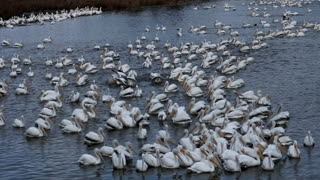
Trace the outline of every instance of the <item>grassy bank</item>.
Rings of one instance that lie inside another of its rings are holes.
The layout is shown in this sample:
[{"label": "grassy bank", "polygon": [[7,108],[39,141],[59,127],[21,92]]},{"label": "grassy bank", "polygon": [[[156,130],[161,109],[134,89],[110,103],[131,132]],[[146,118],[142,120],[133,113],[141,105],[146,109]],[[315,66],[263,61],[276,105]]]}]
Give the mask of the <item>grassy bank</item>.
[{"label": "grassy bank", "polygon": [[49,10],[75,9],[75,8],[79,7],[79,8],[87,6],[102,7],[103,10],[112,10],[131,9],[135,9],[146,6],[167,5],[171,5],[180,4],[193,1],[191,0],[1,0],[0,5],[0,16],[6,19],[13,16],[18,15],[22,15],[23,13],[44,11]]}]

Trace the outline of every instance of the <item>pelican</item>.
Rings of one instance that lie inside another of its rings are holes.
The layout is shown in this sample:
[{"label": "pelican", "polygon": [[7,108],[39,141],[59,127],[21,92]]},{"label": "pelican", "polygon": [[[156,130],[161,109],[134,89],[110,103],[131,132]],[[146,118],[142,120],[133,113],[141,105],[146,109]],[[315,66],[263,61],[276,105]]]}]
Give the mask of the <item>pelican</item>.
[{"label": "pelican", "polygon": [[3,46],[10,46],[11,44],[12,43],[8,40],[3,40],[1,44]]},{"label": "pelican", "polygon": [[141,160],[137,160],[136,165],[136,170],[139,171],[147,171],[148,167],[148,166],[144,160],[142,158]]},{"label": "pelican", "polygon": [[76,133],[81,132],[82,128],[81,130],[81,124],[80,120],[76,119],[75,118],[74,122],[70,123],[72,124],[67,124],[67,125],[63,127],[62,131],[65,133]]},{"label": "pelican", "polygon": [[274,163],[271,158],[271,154],[269,153],[268,153],[267,157],[264,158],[262,162],[262,166],[261,164],[262,169],[267,170],[273,170],[274,168]]},{"label": "pelican", "polygon": [[164,168],[171,168],[169,169],[179,168],[180,165],[178,160],[177,153],[178,155],[178,150],[176,149],[174,149],[173,152],[169,152],[165,154],[161,159],[160,157],[161,167]]},{"label": "pelican", "polygon": [[190,132],[186,129],[185,128],[184,133],[185,134],[179,141],[179,143],[185,148],[190,151],[193,151],[196,147],[196,146],[193,141],[192,139],[193,135],[188,133]]},{"label": "pelican", "polygon": [[73,68],[72,68],[68,70],[68,74],[76,74],[78,72],[75,66],[75,64],[73,64]]},{"label": "pelican", "polygon": [[17,95],[24,94],[28,94],[28,90],[26,80],[24,79],[23,83],[20,83],[18,87],[16,89],[16,93]]},{"label": "pelican", "polygon": [[72,117],[74,119],[78,119],[82,122],[87,122],[89,118],[88,112],[86,108],[84,107],[86,106],[82,106],[82,108],[76,109],[73,110]]},{"label": "pelican", "polygon": [[37,126],[39,127],[30,127],[26,130],[25,135],[28,137],[33,138],[37,138],[45,136],[47,136],[46,132],[45,131],[42,126]]},{"label": "pelican", "polygon": [[70,102],[78,102],[80,97],[80,93],[78,92],[72,91],[70,97],[69,96]]},{"label": "pelican", "polygon": [[92,165],[96,165],[101,164],[101,160],[103,159],[100,152],[98,148],[95,148],[94,150],[95,156],[88,154],[84,154],[79,158],[78,163],[80,163],[80,165],[86,165],[84,166]]},{"label": "pelican", "polygon": [[235,158],[235,160],[231,159],[228,159],[223,162],[223,166],[225,170],[233,172],[241,172],[241,167],[239,161],[239,156],[238,154]]},{"label": "pelican", "polygon": [[159,112],[157,118],[158,116],[158,120],[162,121],[166,120],[167,116],[165,112],[163,111],[161,111]]},{"label": "pelican", "polygon": [[111,157],[114,151],[114,148],[112,147],[106,146],[102,146],[99,150],[99,151],[103,157],[104,156]]},{"label": "pelican", "polygon": [[43,39],[43,43],[51,43],[52,41],[52,40],[51,36],[47,36],[49,37]]},{"label": "pelican", "polygon": [[147,129],[143,128],[143,124],[141,123],[139,123],[139,127],[138,134],[137,135],[138,139],[145,139],[147,136]]},{"label": "pelican", "polygon": [[30,56],[29,58],[25,58],[23,61],[23,64],[26,65],[31,65],[32,63],[31,58],[30,60]]},{"label": "pelican", "polygon": [[164,89],[165,87],[164,91],[167,93],[169,93],[176,92],[178,90],[178,86],[175,84],[170,84],[170,86],[168,81],[165,82],[165,86]]},{"label": "pelican", "polygon": [[292,158],[300,158],[300,150],[299,148],[296,140],[295,139],[293,144],[289,146],[287,155]]},{"label": "pelican", "polygon": [[118,116],[118,119],[122,122],[125,127],[134,127],[136,124],[135,120],[131,117],[131,112],[130,112],[125,109],[120,109]]},{"label": "pelican", "polygon": [[214,157],[208,157],[208,160],[203,160],[199,162],[194,163],[191,167],[188,168],[189,171],[190,169],[190,171],[198,173],[198,174],[203,173],[207,173],[214,172],[215,170],[215,163],[216,161]]},{"label": "pelican", "polygon": [[3,106],[0,106],[1,110],[0,108],[0,126],[4,126],[6,121],[4,116],[2,112],[1,112],[3,108]]},{"label": "pelican", "polygon": [[106,122],[104,126],[108,129],[112,129],[110,130],[117,129],[123,129],[123,123],[117,119],[113,117],[110,117]]},{"label": "pelican", "polygon": [[51,126],[50,121],[48,117],[44,117],[44,120],[43,118],[39,118],[35,121],[35,125],[38,127],[40,127],[40,126],[44,129],[49,129],[47,130],[51,129]]},{"label": "pelican", "polygon": [[133,88],[129,87],[125,88],[122,86],[120,88],[119,96],[122,97],[133,97],[135,94],[135,90]]},{"label": "pelican", "polygon": [[80,72],[80,74],[78,74],[78,76],[76,80],[76,84],[79,86],[85,85],[87,83],[88,79],[88,75],[84,74],[83,76]]},{"label": "pelican", "polygon": [[156,153],[155,154],[147,153],[143,153],[142,155],[142,159],[146,162],[148,166],[153,167],[159,167],[160,165],[160,153],[158,149],[156,149]]},{"label": "pelican", "polygon": [[311,131],[308,131],[308,133],[306,137],[304,139],[304,145],[307,146],[314,146],[315,145],[313,137],[311,135]]},{"label": "pelican", "polygon": [[126,158],[124,154],[124,152],[123,154],[120,150],[116,149],[115,149],[113,153],[111,158],[112,158],[113,167],[116,169],[121,169],[125,168],[126,164]]},{"label": "pelican", "polygon": [[28,71],[27,76],[32,77],[34,76],[34,73],[31,69],[31,67],[29,67],[29,73]]},{"label": "pelican", "polygon": [[12,125],[14,126],[12,127],[20,128],[24,128],[25,126],[24,121],[24,117],[25,116],[21,115],[21,119],[14,119],[14,121]]},{"label": "pelican", "polygon": [[105,134],[104,133],[103,128],[99,128],[98,131],[98,133],[93,132],[91,131],[85,135],[85,137],[84,142],[88,144],[88,145],[99,144],[104,142],[104,138]]},{"label": "pelican", "polygon": [[25,45],[24,44],[20,42],[21,43],[14,43],[13,47],[17,48],[21,48]]},{"label": "pelican", "polygon": [[72,53],[73,51],[74,50],[70,47],[69,47],[65,50],[69,53]]},{"label": "pelican", "polygon": [[185,124],[193,122],[192,121],[189,115],[185,110],[185,107],[181,106],[176,109],[173,109],[172,115],[172,119],[173,123],[181,124]]},{"label": "pelican", "polygon": [[43,43],[37,45],[37,49],[44,49],[45,47]]}]

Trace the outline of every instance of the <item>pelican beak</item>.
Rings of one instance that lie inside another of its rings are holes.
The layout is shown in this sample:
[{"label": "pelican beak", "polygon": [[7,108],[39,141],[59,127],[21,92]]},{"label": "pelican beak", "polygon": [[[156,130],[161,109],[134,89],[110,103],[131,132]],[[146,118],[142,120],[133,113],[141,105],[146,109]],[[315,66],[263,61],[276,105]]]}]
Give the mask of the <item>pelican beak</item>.
[{"label": "pelican beak", "polygon": [[221,169],[223,169],[222,164],[220,160],[217,156],[214,156],[211,160],[211,162],[215,165],[217,165],[215,166]]},{"label": "pelican beak", "polygon": [[176,145],[174,146],[178,145],[174,142],[170,140],[167,140],[168,143],[172,145]]},{"label": "pelican beak", "polygon": [[201,152],[206,156],[208,156],[208,154],[206,150],[202,149],[201,148]]},{"label": "pelican beak", "polygon": [[101,160],[104,161],[104,159],[101,153],[102,152],[99,152],[97,153]]},{"label": "pelican beak", "polygon": [[41,132],[42,131],[45,136],[48,136],[45,130],[41,125],[40,128]]},{"label": "pelican beak", "polygon": [[211,144],[209,144],[208,147],[209,148],[213,151],[216,151],[216,148]]},{"label": "pelican beak", "polygon": [[130,145],[128,145],[129,149],[130,149],[136,154],[138,154],[138,152],[134,146]]}]

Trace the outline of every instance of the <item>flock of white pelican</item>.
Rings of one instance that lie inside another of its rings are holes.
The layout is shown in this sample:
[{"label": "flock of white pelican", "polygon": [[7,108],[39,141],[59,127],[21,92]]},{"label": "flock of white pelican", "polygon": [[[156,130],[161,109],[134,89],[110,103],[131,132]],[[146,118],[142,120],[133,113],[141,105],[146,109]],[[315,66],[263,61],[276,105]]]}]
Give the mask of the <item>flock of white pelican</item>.
[{"label": "flock of white pelican", "polygon": [[101,8],[90,7],[86,7],[84,8],[79,8],[68,10],[57,11],[54,13],[48,13],[50,12],[36,14],[32,13],[28,16],[22,15],[24,16],[18,17],[20,16],[15,16],[9,19],[5,20],[0,17],[0,27],[14,28],[14,26],[19,26],[26,25],[34,23],[38,23],[42,24],[45,22],[49,22],[53,24],[60,21],[71,18],[77,18],[75,17],[85,16],[98,15],[102,13],[102,12]]},{"label": "flock of white pelican", "polygon": [[[205,34],[214,28],[219,36],[223,39],[219,42],[204,41],[198,44],[191,42],[186,42],[175,46],[173,42],[162,42],[158,36],[150,40],[145,36],[155,31],[167,31],[166,27],[158,25],[154,28],[148,25],[140,38],[128,44],[128,56],[135,58],[147,72],[151,68],[160,64],[161,68],[154,69],[150,74],[151,84],[159,88],[147,95],[139,85],[139,73],[122,60],[120,54],[110,48],[109,44],[104,47],[97,45],[92,47],[101,53],[101,64],[95,64],[80,56],[77,60],[70,58],[66,55],[55,60],[48,59],[45,63],[47,67],[60,72],[59,76],[54,76],[48,69],[45,75],[36,74],[31,70],[37,68],[30,57],[23,58],[17,54],[10,59],[0,58],[0,69],[11,68],[9,78],[0,82],[0,97],[13,93],[14,84],[10,89],[8,84],[11,78],[18,78],[24,73],[30,78],[34,76],[43,76],[55,88],[48,90],[42,90],[39,99],[44,105],[39,111],[39,117],[34,121],[33,126],[26,128],[25,135],[29,138],[40,138],[48,135],[52,126],[60,125],[62,133],[81,133],[88,122],[97,116],[96,108],[100,101],[107,104],[109,115],[103,126],[95,131],[85,132],[83,139],[85,143],[91,146],[97,146],[94,150],[94,154],[82,154],[77,162],[83,165],[97,165],[102,163],[105,158],[111,158],[114,168],[123,169],[135,156],[139,157],[136,163],[136,171],[146,171],[151,167],[172,168],[184,167],[195,173],[204,173],[213,172],[219,169],[234,172],[239,172],[244,168],[254,167],[258,166],[265,170],[273,170],[276,163],[286,157],[295,158],[300,158],[300,148],[297,141],[290,138],[286,133],[286,127],[290,117],[289,112],[284,110],[281,105],[277,111],[271,103],[270,97],[259,90],[255,92],[251,90],[244,92],[237,90],[245,85],[245,80],[235,78],[235,73],[245,70],[248,65],[260,60],[248,55],[252,52],[269,48],[267,40],[275,40],[279,38],[299,38],[304,36],[310,31],[320,31],[320,24],[312,22],[298,22],[293,18],[298,13],[285,11],[282,16],[273,16],[273,20],[269,19],[268,10],[280,7],[304,6],[312,1],[281,0],[283,1],[256,1],[249,4],[248,9],[250,15],[254,18],[261,18],[260,24],[248,24],[244,23],[242,28],[260,28],[253,35],[253,42],[245,42],[240,40],[241,34],[232,26],[219,21],[213,21],[213,27],[199,26],[192,26],[189,30],[177,29],[177,39],[190,33]],[[144,144],[138,152],[133,144],[128,142],[123,145],[116,139],[112,141],[112,146],[105,146],[106,131],[138,127],[136,135],[139,140],[148,138],[147,126],[151,123],[155,123],[154,119],[165,123],[164,129],[158,131],[155,141]],[[103,87],[99,87],[92,75],[100,71],[113,75],[106,88],[116,87],[119,92],[118,96],[112,96],[109,90],[103,93]],[[168,130],[168,125],[173,124],[192,124],[190,128],[186,128],[181,138],[174,142]],[[73,110],[70,114],[71,118],[62,119],[59,124],[53,121],[60,109],[69,103],[79,104],[79,108]],[[17,128],[24,128],[26,123],[31,124],[23,117],[12,120],[6,120],[3,111],[6,105],[2,105],[0,111],[0,127],[10,122]],[[61,93],[66,86],[90,87],[84,95],[76,91],[68,92],[68,100],[63,100]],[[16,95],[29,95],[28,79],[23,79],[21,83],[17,85],[15,91]],[[169,94],[184,93],[189,104],[180,104],[169,98]],[[137,101],[147,99],[145,107],[137,107],[126,102],[125,98],[136,98]],[[309,130],[302,144],[306,146],[315,146],[314,140]],[[43,14],[36,16],[29,16],[36,21],[55,18],[55,15]],[[22,43],[14,44],[7,40],[3,40],[1,45],[5,47],[23,47]],[[48,37],[36,48],[41,51],[43,43],[54,43],[54,37]],[[90,9],[80,10],[67,13],[64,17],[73,17],[75,12],[83,12]],[[12,18],[10,24],[30,21]],[[225,10],[236,10],[233,6],[225,5]],[[236,102],[231,101],[227,95],[230,91]],[[282,26],[279,30],[270,27],[274,26]],[[29,71],[23,72],[24,67],[28,67]],[[164,72],[169,73],[168,77],[164,76]],[[206,10],[214,6],[205,6]],[[66,51],[72,54],[72,48]]]}]

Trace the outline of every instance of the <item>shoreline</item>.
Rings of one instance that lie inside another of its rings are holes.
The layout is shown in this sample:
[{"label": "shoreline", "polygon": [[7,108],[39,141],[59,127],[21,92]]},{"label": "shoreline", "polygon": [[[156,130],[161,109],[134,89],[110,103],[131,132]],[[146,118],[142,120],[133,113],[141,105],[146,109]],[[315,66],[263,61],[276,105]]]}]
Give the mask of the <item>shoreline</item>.
[{"label": "shoreline", "polygon": [[47,0],[44,2],[40,0],[21,0],[17,2],[12,3],[12,0],[4,0],[4,2],[1,2],[0,13],[0,18],[3,18],[5,20],[10,18],[14,16],[20,16],[26,14],[42,12],[54,11],[67,10],[79,8],[83,8],[88,6],[91,7],[101,7],[103,11],[110,11],[133,10],[138,10],[145,7],[160,6],[165,6],[180,5],[188,3],[195,3],[201,0],[192,1],[190,0],[173,0],[169,1],[163,0],[138,0],[134,1],[112,0],[53,0]]}]

